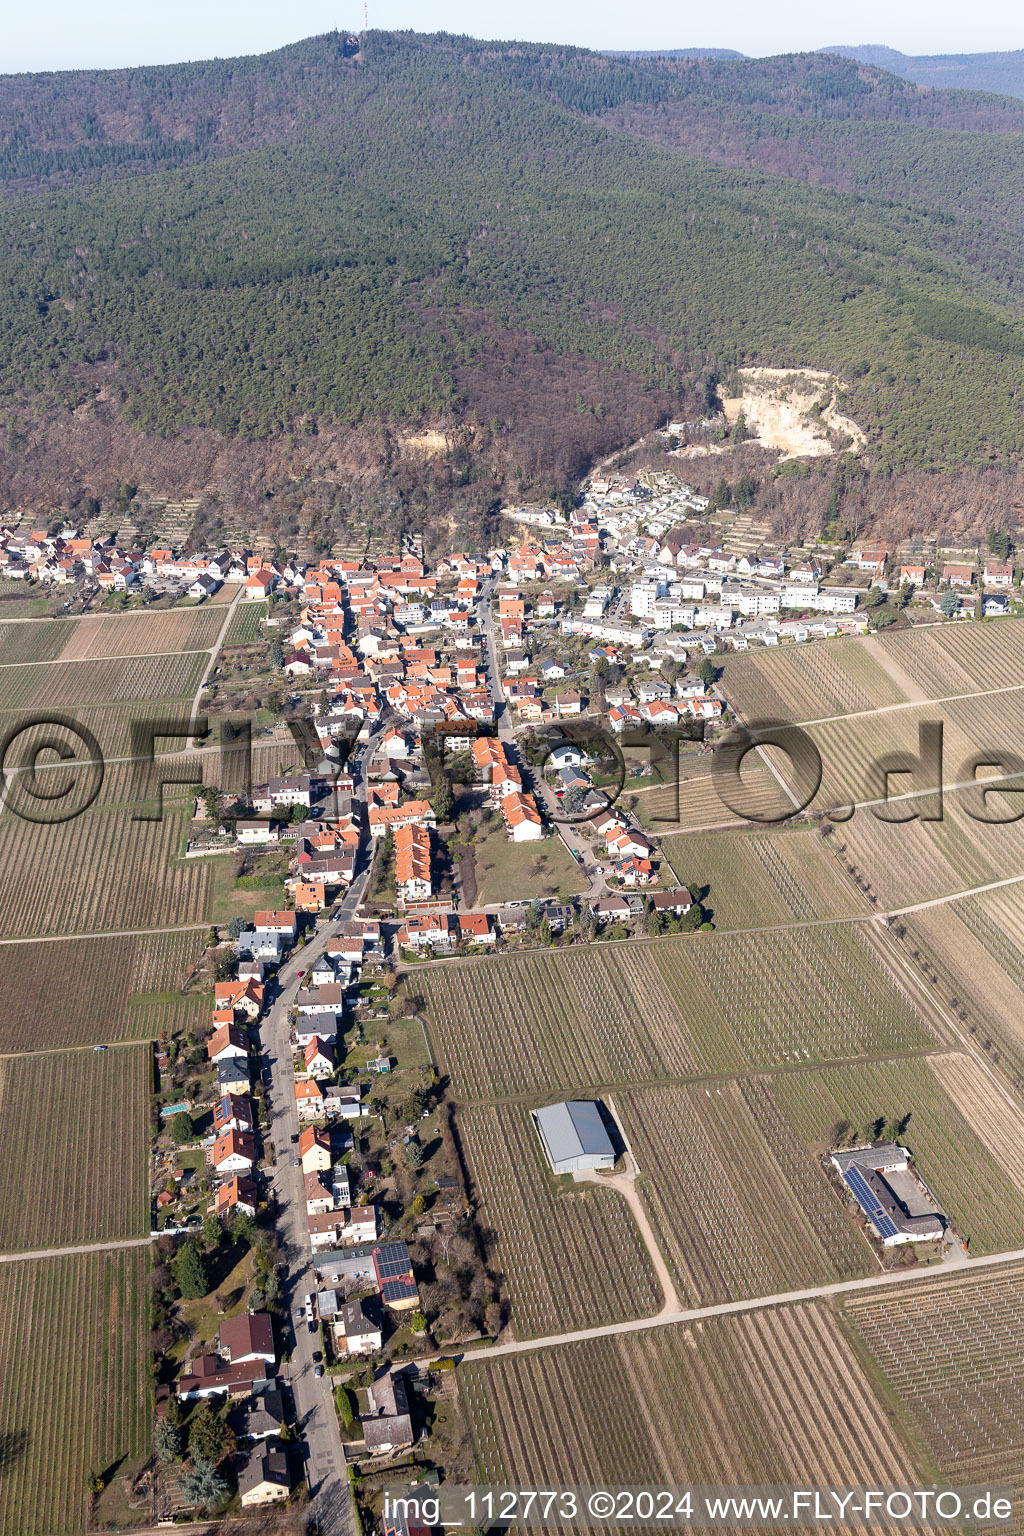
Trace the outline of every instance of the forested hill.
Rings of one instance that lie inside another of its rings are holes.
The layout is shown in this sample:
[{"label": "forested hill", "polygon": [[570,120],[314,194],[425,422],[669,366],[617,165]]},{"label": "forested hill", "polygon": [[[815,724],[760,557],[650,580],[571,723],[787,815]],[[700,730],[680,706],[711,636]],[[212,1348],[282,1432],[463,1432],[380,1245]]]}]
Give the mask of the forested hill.
[{"label": "forested hill", "polygon": [[936,88],[994,92],[1024,98],[1024,50],[965,54],[913,56],[888,47],[867,45],[858,47],[836,46],[822,51],[877,66],[916,84]]},{"label": "forested hill", "polygon": [[1021,453],[1024,105],[999,98],[926,91],[859,63],[814,55],[768,60],[623,60],[572,49],[371,32],[359,49],[336,34],[258,58],[156,69],[0,79],[0,123],[15,123],[0,146],[8,196],[0,200],[0,493],[22,497],[43,467],[74,487],[83,444],[101,442],[109,475],[147,441],[166,474],[201,430],[229,443],[298,444],[305,472],[347,473],[346,442],[383,443],[415,427],[443,427],[463,446],[453,473],[491,499],[510,485],[555,487],[678,408],[700,411],[715,379],[742,361],[831,368],[850,381],[846,408],[870,435],[872,461],[883,468],[1019,460]]}]

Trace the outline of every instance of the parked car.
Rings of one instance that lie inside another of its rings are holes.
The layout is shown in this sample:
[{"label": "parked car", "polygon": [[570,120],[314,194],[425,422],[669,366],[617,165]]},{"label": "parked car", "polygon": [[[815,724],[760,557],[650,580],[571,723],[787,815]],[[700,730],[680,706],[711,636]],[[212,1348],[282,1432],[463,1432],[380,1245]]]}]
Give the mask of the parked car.
[{"label": "parked car", "polygon": [[324,1368],[322,1364],[317,1364],[314,1368],[314,1374],[317,1379],[322,1378],[324,1374]]}]

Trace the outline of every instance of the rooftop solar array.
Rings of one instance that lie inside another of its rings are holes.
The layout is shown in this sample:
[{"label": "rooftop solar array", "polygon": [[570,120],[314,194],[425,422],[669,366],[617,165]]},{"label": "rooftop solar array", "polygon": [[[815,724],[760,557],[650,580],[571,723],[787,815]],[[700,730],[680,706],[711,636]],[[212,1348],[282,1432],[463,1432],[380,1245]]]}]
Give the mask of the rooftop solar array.
[{"label": "rooftop solar array", "polygon": [[381,1296],[385,1303],[394,1304],[403,1300],[418,1299],[418,1289],[414,1282],[406,1278],[402,1278],[384,1281],[381,1286]]},{"label": "rooftop solar array", "polygon": [[865,1214],[874,1225],[882,1238],[897,1236],[900,1230],[880,1205],[877,1197],[859,1170],[852,1165],[846,1169],[843,1177]]},{"label": "rooftop solar array", "polygon": [[408,1246],[404,1243],[385,1244],[377,1249],[374,1258],[379,1278],[383,1281],[408,1275],[412,1269]]}]

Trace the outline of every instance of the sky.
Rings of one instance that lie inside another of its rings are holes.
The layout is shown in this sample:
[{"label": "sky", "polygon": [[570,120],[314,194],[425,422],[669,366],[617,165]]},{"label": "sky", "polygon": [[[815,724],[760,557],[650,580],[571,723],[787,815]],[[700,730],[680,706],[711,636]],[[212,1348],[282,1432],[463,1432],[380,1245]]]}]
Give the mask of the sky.
[{"label": "sky", "polygon": [[[486,38],[517,38],[613,49],[713,46],[759,55],[843,45],[884,44],[914,54],[997,51],[1024,47],[1024,18],[1019,0],[978,0],[969,7],[956,0],[864,0],[848,11],[835,7],[834,14],[818,0],[789,0],[771,5],[762,0],[732,0],[727,7],[666,0],[520,0],[516,7],[483,6],[464,0],[367,0],[371,28],[459,31]],[[261,52],[334,28],[357,31],[363,28],[363,0],[308,0],[292,7],[275,0],[178,0],[169,6],[137,0],[50,0],[41,14],[24,5],[9,6],[0,38],[0,72],[116,67]]]}]

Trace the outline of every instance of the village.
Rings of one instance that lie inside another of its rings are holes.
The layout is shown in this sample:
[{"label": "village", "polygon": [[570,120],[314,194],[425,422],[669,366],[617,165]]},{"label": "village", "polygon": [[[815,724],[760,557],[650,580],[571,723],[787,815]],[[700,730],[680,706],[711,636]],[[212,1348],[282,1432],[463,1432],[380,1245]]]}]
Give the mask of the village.
[{"label": "village", "polygon": [[[273,892],[272,904],[236,916],[211,935],[212,1016],[192,1035],[159,1043],[151,1176],[153,1235],[162,1256],[157,1349],[157,1448],[230,1441],[232,1474],[243,1509],[301,1497],[311,1469],[341,1454],[370,1517],[389,1475],[428,1479],[467,1471],[465,1438],[443,1388],[451,1353],[499,1335],[505,1320],[419,1012],[416,973],[436,960],[711,928],[705,881],[682,882],[638,812],[634,788],[660,782],[655,740],[668,734],[686,759],[708,752],[731,719],[715,659],[730,649],[794,644],[872,629],[887,615],[904,624],[1007,614],[1016,594],[1011,558],[915,563],[874,545],[800,552],[710,538],[706,501],[668,475],[639,481],[596,475],[571,513],[541,507],[506,510],[509,538],[483,555],[449,553],[430,564],[415,539],[390,556],[305,563],[231,548],[196,555],[156,544],[140,555],[63,530],[0,533],[0,572],[34,592],[58,589],[66,611],[227,603],[251,616],[215,655],[197,703],[215,724],[259,696],[255,738],[276,748],[282,772],[232,789],[206,783],[194,799],[184,858],[232,857],[236,886]],[[187,1516],[188,1502],[168,1479],[160,1509],[169,1520]]]}]

